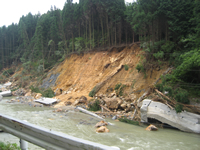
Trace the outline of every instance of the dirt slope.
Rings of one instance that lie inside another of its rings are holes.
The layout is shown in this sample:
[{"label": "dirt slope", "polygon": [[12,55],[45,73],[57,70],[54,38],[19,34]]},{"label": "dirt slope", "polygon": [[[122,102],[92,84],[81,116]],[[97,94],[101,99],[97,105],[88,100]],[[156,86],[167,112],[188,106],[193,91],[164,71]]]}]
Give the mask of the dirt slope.
[{"label": "dirt slope", "polygon": [[[63,93],[67,93],[68,90],[72,91],[67,94],[62,94],[55,97],[62,101],[56,107],[64,105],[64,102],[69,100],[73,103],[76,97],[85,96],[90,99],[88,95],[91,90],[99,83],[103,83],[101,88],[97,93],[109,94],[108,89],[114,89],[116,84],[121,83],[127,85],[124,92],[126,96],[132,95],[136,99],[144,93],[148,86],[155,82],[166,69],[165,67],[164,67],[158,71],[153,70],[151,73],[147,71],[147,76],[145,79],[143,73],[140,73],[135,69],[140,60],[141,50],[139,45],[135,44],[129,47],[125,47],[122,51],[120,47],[114,47],[107,51],[96,52],[83,54],[81,55],[73,54],[62,63],[56,67],[51,71],[51,74],[61,73],[56,82],[56,86],[52,88],[55,90],[59,88],[63,89]],[[128,71],[125,70],[124,65],[128,65],[129,68]]]}]

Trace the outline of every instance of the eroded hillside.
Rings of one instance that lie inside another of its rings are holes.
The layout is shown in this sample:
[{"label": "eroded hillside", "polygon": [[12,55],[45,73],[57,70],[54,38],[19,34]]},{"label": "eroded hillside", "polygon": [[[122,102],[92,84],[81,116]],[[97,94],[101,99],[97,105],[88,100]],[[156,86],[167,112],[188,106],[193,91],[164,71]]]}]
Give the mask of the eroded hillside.
[{"label": "eroded hillside", "polygon": [[[147,76],[145,78],[143,73],[138,73],[135,66],[140,62],[142,52],[138,44],[133,44],[135,45],[124,47],[113,47],[107,51],[96,52],[81,54],[74,54],[69,57],[62,63],[51,70],[47,78],[51,78],[53,74],[54,75],[60,74],[57,79],[53,87],[54,91],[58,91],[58,89],[62,89],[62,94],[55,96],[62,101],[55,107],[64,106],[66,101],[74,102],[74,100],[78,97],[84,96],[90,99],[88,95],[93,88],[98,85],[99,87],[97,94],[108,94],[113,92],[116,84],[126,85],[124,89],[123,96],[127,97],[132,97],[134,100],[141,96],[148,87],[154,83],[167,68],[155,69],[151,70],[147,72]],[[124,68],[128,66],[128,70]],[[50,82],[53,80],[49,80]]]}]

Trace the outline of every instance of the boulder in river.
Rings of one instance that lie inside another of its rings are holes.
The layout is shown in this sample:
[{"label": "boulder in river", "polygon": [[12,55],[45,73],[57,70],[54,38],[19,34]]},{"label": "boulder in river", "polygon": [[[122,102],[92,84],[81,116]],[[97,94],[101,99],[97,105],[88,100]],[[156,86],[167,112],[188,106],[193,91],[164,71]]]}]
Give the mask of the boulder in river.
[{"label": "boulder in river", "polygon": [[157,131],[159,129],[157,127],[151,124],[152,125],[150,125],[145,129],[148,131]]},{"label": "boulder in river", "polygon": [[97,128],[101,127],[102,126],[107,126],[109,124],[104,121],[101,121],[99,122],[94,126]]},{"label": "boulder in river", "polygon": [[96,128],[96,132],[100,133],[109,132],[109,128],[108,130],[106,126],[102,126],[100,127],[97,129]]}]

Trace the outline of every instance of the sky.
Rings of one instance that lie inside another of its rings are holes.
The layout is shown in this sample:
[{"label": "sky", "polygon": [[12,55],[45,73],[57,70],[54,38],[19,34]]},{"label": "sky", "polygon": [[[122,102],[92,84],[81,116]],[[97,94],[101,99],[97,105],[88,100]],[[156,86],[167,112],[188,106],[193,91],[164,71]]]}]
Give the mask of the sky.
[{"label": "sky", "polygon": [[[1,1],[0,16],[0,27],[4,26],[5,25],[7,26],[12,24],[13,23],[18,23],[20,18],[24,15],[25,17],[30,11],[32,14],[33,15],[38,14],[39,11],[41,15],[42,14],[43,14],[50,10],[51,6],[55,6],[60,9],[63,9],[64,4],[66,0],[0,0]],[[127,2],[133,2],[133,0],[124,0]],[[77,2],[80,0],[73,0],[73,2]]]}]

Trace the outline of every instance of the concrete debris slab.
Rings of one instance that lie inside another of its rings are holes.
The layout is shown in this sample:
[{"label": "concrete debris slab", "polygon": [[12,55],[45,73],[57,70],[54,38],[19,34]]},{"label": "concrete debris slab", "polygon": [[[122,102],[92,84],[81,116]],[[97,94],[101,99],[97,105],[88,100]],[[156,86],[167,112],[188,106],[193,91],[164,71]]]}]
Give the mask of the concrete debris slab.
[{"label": "concrete debris slab", "polygon": [[9,90],[10,91],[6,91],[0,92],[0,95],[4,97],[11,96],[12,94],[13,93]]},{"label": "concrete debris slab", "polygon": [[165,123],[177,128],[183,131],[189,132],[200,133],[200,125],[199,121],[200,119],[200,115],[184,111],[183,111],[180,113],[176,113],[176,111],[171,109],[166,105],[162,103],[158,102],[151,101],[146,99],[147,100],[143,100],[143,103],[141,109],[141,121],[145,121],[149,119],[147,118],[152,118],[160,121],[163,123]]},{"label": "concrete debris slab", "polygon": [[8,82],[3,85],[4,86],[6,87],[11,85],[13,83],[10,82]]},{"label": "concrete debris slab", "polygon": [[41,98],[33,101],[36,102],[41,103],[45,105],[51,105],[58,102],[58,100],[57,99],[49,98],[43,98],[45,97]]}]

